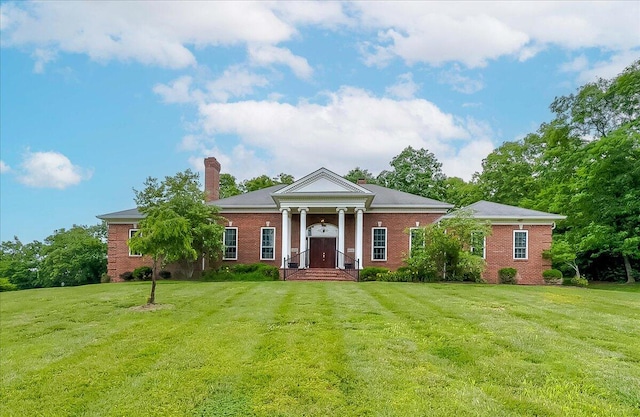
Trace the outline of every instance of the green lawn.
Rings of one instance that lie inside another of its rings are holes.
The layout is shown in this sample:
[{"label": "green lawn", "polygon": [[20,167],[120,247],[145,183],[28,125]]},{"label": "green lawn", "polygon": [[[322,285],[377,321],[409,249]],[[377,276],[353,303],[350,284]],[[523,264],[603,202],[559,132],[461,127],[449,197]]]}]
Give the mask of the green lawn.
[{"label": "green lawn", "polygon": [[147,299],[149,282],[35,290],[0,294],[1,392],[1,416],[141,416],[640,416],[640,286],[602,285],[597,289],[449,284],[268,282],[252,283],[159,282],[156,300],[165,308],[154,311],[138,311],[132,308]]}]

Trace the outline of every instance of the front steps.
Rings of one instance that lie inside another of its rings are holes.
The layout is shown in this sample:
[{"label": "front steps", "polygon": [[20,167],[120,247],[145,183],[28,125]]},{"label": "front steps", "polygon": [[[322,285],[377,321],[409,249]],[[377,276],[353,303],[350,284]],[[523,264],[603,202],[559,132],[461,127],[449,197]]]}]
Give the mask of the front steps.
[{"label": "front steps", "polygon": [[350,275],[341,269],[331,268],[311,268],[307,269],[303,269],[295,271],[291,270],[287,270],[286,280],[289,281],[356,281],[356,278]]}]

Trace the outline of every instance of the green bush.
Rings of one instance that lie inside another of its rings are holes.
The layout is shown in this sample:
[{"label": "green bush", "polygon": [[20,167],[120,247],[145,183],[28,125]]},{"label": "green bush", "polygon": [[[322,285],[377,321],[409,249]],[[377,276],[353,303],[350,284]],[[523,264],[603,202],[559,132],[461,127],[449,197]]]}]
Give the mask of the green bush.
[{"label": "green bush", "polygon": [[0,278],[0,292],[13,291],[17,290],[18,288],[15,284],[11,283],[8,278]]},{"label": "green bush", "polygon": [[102,283],[107,283],[111,282],[111,277],[106,273],[102,273],[100,281]]},{"label": "green bush", "polygon": [[170,271],[165,270],[161,270],[159,273],[159,276],[164,279],[170,279],[172,275]]},{"label": "green bush", "polygon": [[403,270],[399,269],[393,272],[380,273],[376,275],[376,280],[386,282],[414,282],[414,276],[409,269]]},{"label": "green bush", "polygon": [[376,281],[379,274],[385,274],[389,273],[389,269],[384,267],[365,267],[360,271],[359,276],[360,281]]},{"label": "green bush", "polygon": [[142,267],[135,268],[132,274],[134,279],[146,281],[151,280],[153,272],[152,268],[148,266],[142,266]]},{"label": "green bush", "polygon": [[125,281],[130,281],[134,279],[133,274],[131,271],[127,271],[121,274],[120,273],[120,278]]},{"label": "green bush", "polygon": [[279,270],[277,267],[261,263],[256,263],[252,264],[239,264],[232,267],[224,266],[216,271],[208,271],[203,274],[201,279],[205,281],[270,281],[280,279]]},{"label": "green bush", "polygon": [[503,268],[498,271],[499,277],[499,282],[503,284],[515,284],[517,283],[516,279],[517,271],[515,268]]},{"label": "green bush", "polygon": [[560,271],[556,269],[550,269],[543,271],[542,275],[545,282],[555,282],[561,280],[563,276],[561,271]]},{"label": "green bush", "polygon": [[570,281],[572,285],[582,287],[587,287],[588,285],[588,280],[584,278],[575,276],[577,277],[570,278],[572,279]]}]

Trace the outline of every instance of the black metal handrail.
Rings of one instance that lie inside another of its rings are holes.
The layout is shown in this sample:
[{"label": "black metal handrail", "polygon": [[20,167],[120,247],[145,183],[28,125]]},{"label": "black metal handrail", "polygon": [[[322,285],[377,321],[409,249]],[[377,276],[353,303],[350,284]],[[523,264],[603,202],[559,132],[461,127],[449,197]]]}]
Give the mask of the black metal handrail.
[{"label": "black metal handrail", "polygon": [[[359,281],[359,270],[360,272],[359,264],[359,260],[352,257],[336,249],[336,260],[338,267],[346,273],[357,281]],[[340,268],[340,258],[341,254],[343,258],[343,263],[344,267]]]},{"label": "black metal handrail", "polygon": [[[309,262],[308,256],[306,256],[310,250],[307,250],[300,253],[284,258],[283,278],[284,281],[289,277],[294,275],[302,269],[308,268]],[[301,255],[305,255],[303,259],[304,261],[302,267],[300,261]]]}]

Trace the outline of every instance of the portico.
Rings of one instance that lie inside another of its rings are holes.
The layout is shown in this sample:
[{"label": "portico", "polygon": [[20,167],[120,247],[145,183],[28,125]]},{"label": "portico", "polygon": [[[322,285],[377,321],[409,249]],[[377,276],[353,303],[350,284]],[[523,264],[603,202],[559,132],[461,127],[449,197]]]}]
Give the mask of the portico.
[{"label": "portico", "polygon": [[[298,268],[320,267],[351,268],[362,268],[363,246],[363,214],[375,196],[371,191],[350,182],[325,169],[321,169],[271,194],[281,213],[281,238],[282,268],[288,268],[297,263]],[[297,249],[292,241],[292,229],[297,225],[299,241]],[[347,224],[351,224],[351,229],[347,230]]]}]

